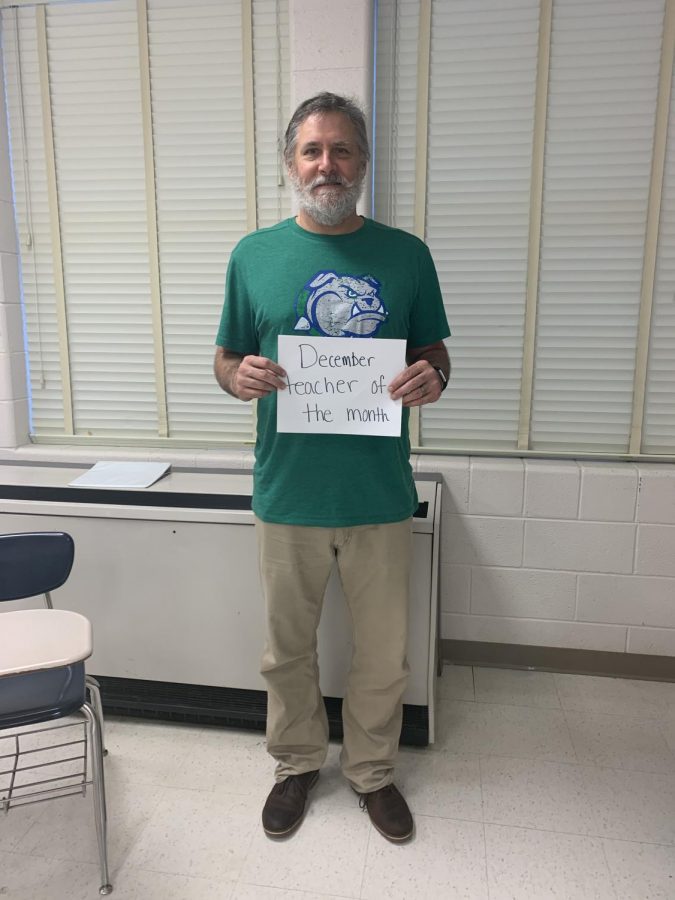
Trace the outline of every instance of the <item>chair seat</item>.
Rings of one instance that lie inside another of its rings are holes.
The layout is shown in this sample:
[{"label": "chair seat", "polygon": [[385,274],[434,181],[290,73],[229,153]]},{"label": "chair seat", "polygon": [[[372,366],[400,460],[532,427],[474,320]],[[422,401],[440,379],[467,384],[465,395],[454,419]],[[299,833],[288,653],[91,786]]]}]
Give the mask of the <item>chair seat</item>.
[{"label": "chair seat", "polygon": [[90,656],[93,649],[91,624],[87,618],[75,612],[60,610],[37,609],[6,612],[0,612],[0,677],[68,666],[82,662]]},{"label": "chair seat", "polygon": [[78,711],[86,700],[86,688],[84,662],[0,678],[0,730],[31,725],[70,715]]}]

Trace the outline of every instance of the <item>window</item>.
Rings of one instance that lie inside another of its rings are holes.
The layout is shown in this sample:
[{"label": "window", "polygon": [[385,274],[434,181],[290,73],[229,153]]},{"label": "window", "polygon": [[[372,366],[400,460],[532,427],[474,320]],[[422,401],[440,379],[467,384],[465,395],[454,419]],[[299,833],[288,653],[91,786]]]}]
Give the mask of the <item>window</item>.
[{"label": "window", "polygon": [[229,253],[242,234],[288,215],[288,201],[280,179],[277,144],[280,127],[288,118],[288,14],[285,0],[98,0],[2,10],[3,50],[32,397],[32,428],[38,440],[150,443],[154,441],[217,442],[251,440],[253,427],[251,407],[223,394],[214,382],[211,366]]},{"label": "window", "polygon": [[675,99],[672,87],[675,9],[658,0],[457,0],[379,0],[377,105],[378,113],[375,217],[417,233],[427,241],[437,264],[451,325],[452,381],[439,403],[421,410],[419,446],[438,449],[607,454],[675,454]]}]

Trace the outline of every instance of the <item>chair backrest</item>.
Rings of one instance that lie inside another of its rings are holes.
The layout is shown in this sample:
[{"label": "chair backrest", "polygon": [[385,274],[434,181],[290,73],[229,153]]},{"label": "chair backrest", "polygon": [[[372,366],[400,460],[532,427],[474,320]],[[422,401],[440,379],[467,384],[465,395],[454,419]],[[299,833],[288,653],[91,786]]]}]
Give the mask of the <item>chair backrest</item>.
[{"label": "chair backrest", "polygon": [[49,592],[58,588],[67,580],[72,567],[74,556],[74,543],[71,535],[60,532],[8,534],[0,535],[0,602],[30,597]]}]

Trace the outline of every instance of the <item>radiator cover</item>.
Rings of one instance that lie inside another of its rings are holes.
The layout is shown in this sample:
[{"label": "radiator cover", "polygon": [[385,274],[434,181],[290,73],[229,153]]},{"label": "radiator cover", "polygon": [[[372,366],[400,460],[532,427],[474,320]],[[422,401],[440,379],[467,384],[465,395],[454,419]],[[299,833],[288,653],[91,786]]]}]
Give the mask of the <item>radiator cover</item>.
[{"label": "radiator cover", "polygon": [[[75,561],[69,581],[53,595],[54,607],[79,611],[93,621],[95,649],[87,670],[101,679],[104,709],[119,714],[168,718],[259,729],[264,726],[265,686],[258,669],[264,641],[263,603],[259,584],[256,539],[250,504],[252,481],[250,473],[215,470],[176,469],[145,491],[98,490],[71,488],[68,483],[82,472],[82,467],[0,465],[0,532],[63,530],[75,540]],[[438,644],[438,549],[440,522],[440,485],[436,476],[415,476],[421,504],[414,520],[408,656],[412,674],[404,698],[403,742],[419,745],[434,741],[434,699]],[[337,572],[329,580],[319,632],[321,688],[326,700],[332,736],[341,736],[340,705],[352,650],[350,627]]]}]

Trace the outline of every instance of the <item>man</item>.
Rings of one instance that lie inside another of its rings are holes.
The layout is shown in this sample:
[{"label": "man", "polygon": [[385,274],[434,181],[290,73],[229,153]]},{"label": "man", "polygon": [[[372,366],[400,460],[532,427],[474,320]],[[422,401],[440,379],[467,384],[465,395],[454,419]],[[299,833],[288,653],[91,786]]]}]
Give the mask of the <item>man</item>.
[{"label": "man", "polygon": [[[370,156],[363,113],[350,100],[325,92],[300,104],[287,128],[283,158],[300,207],[298,216],[244,237],[231,255],[214,369],[220,387],[243,401],[259,399],[253,502],[267,615],[267,639],[261,670],[268,687],[267,747],[276,760],[275,783],[263,810],[263,828],[271,838],[289,835],[303,820],[307,796],[328,753],[328,723],[319,685],[316,635],[326,583],[336,561],[354,627],[354,652],[343,704],[344,741],[340,759],[342,770],[379,832],[392,841],[405,841],[413,834],[413,821],[406,802],[392,781],[402,719],[402,697],[407,681],[406,641],[412,517],[418,503],[409,461],[408,408],[437,401],[449,378],[449,361],[443,340],[449,333],[435,269],[426,245],[411,235],[360,217],[356,210]],[[402,437],[276,433],[276,391],[286,389],[285,372],[277,363],[277,337],[282,334],[405,339],[407,367],[388,385],[391,398],[403,400]]]}]

